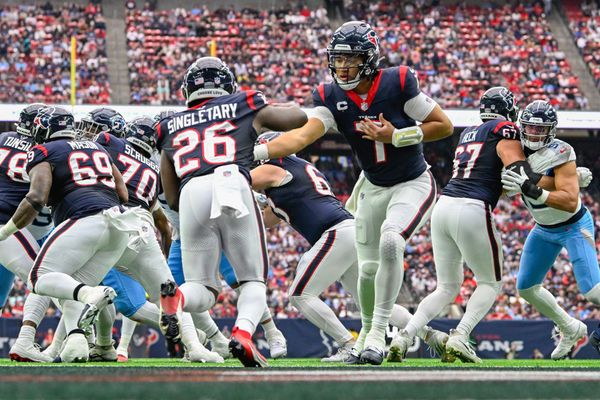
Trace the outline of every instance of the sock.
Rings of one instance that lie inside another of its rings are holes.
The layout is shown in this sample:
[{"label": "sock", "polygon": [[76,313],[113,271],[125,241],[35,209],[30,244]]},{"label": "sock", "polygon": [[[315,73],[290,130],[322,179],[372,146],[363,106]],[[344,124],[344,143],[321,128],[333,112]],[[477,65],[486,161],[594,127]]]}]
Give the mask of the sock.
[{"label": "sock", "polygon": [[26,325],[22,325],[19,332],[17,340],[20,341],[25,341],[29,343],[33,344],[35,340],[35,336],[36,330],[33,326]]},{"label": "sock", "polygon": [[191,313],[192,318],[196,327],[204,332],[210,340],[215,334],[220,333],[217,325],[211,317],[208,311],[206,311],[199,313]]},{"label": "sock", "polygon": [[251,336],[254,333],[262,315],[263,315],[266,302],[266,287],[264,283],[251,281],[243,283],[239,288],[240,292],[237,304],[238,310],[238,314],[235,325],[240,329],[250,333]]},{"label": "sock", "polygon": [[[400,305],[396,304],[393,307],[390,319],[390,324],[400,329],[404,329],[412,317],[413,315],[404,307]],[[424,341],[427,333],[424,327],[418,331],[416,335]]]},{"label": "sock", "polygon": [[122,320],[121,331],[121,335],[118,347],[117,348],[117,353],[123,355],[128,356],[128,350],[130,342],[133,336],[134,331],[138,323],[127,317],[123,316]]},{"label": "sock", "polygon": [[63,317],[61,317],[55,331],[53,340],[51,344],[53,346],[58,346],[60,347],[64,341],[66,337],[66,331]]},{"label": "sock", "polygon": [[461,283],[442,283],[438,282],[437,288],[430,294],[423,299],[419,305],[415,313],[408,323],[405,329],[409,337],[413,337],[420,333],[426,325],[440,313],[445,306],[453,301],[459,293]]},{"label": "sock", "polygon": [[501,282],[477,282],[477,287],[473,293],[467,304],[466,311],[456,329],[456,330],[462,334],[469,335],[475,326],[489,311],[495,300],[497,295],[501,288]]},{"label": "sock", "polygon": [[359,336],[356,342],[355,347],[359,352],[363,349],[366,337],[371,328],[372,324],[373,312],[375,296],[375,276],[378,266],[377,262],[371,261],[367,261],[359,265],[358,293],[360,306],[362,327],[360,331]]},{"label": "sock", "polygon": [[343,325],[332,310],[322,301],[318,297],[311,294],[304,294],[300,296],[293,296],[290,298],[291,304],[301,312],[304,317],[335,340],[339,347],[343,347],[344,344],[353,339],[352,335]]},{"label": "sock", "polygon": [[188,350],[194,346],[201,346],[192,317],[190,313],[184,312],[182,315],[181,325],[182,327],[182,338],[181,340]]},{"label": "sock", "polygon": [[128,318],[136,322],[159,329],[160,310],[155,304],[147,301],[132,315]]},{"label": "sock", "polygon": [[65,273],[55,272],[48,272],[39,276],[35,286],[35,293],[39,295],[54,297],[61,299],[77,300],[73,298],[74,291],[81,283]]},{"label": "sock", "polygon": [[215,303],[216,299],[214,294],[205,286],[196,282],[185,282],[180,288],[185,300],[184,302],[183,311],[190,312],[201,312],[209,310]]},{"label": "sock", "polygon": [[596,305],[600,305],[600,283],[595,285],[592,289],[585,293],[584,296],[587,300],[595,304]]},{"label": "sock", "polygon": [[112,329],[114,324],[116,311],[115,310],[114,304],[109,304],[100,312],[96,326],[97,332],[96,344],[100,346],[106,346],[112,344]]},{"label": "sock", "polygon": [[25,300],[23,311],[23,321],[29,321],[35,324],[37,327],[45,315],[46,312],[50,303],[50,298],[46,296],[42,296],[32,293],[30,293]]},{"label": "sock", "polygon": [[61,299],[60,303],[62,307],[64,324],[65,330],[67,335],[73,330],[78,328],[77,323],[82,311],[84,307],[84,304],[78,301],[73,300],[69,300]]},{"label": "sock", "polygon": [[558,328],[562,330],[574,319],[566,313],[557,303],[555,297],[548,291],[539,284],[527,289],[519,290],[519,295],[531,304],[541,313],[552,320],[558,325]]}]

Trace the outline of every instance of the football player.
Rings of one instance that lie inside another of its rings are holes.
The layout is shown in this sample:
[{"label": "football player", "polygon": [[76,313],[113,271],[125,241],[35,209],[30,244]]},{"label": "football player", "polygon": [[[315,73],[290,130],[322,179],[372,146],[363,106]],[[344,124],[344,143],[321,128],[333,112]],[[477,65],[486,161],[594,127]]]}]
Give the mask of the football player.
[{"label": "football player", "polygon": [[186,281],[179,290],[172,293],[175,298],[180,299],[185,311],[200,312],[208,310],[215,302],[221,287],[218,269],[222,250],[231,263],[239,283],[238,314],[229,346],[232,354],[246,366],[253,367],[267,366],[267,362],[254,347],[251,337],[264,311],[266,300],[265,278],[268,270],[264,226],[250,187],[249,170],[253,158],[252,151],[257,135],[263,128],[275,130],[293,129],[306,123],[306,114],[296,106],[268,104],[261,92],[251,91],[236,93],[236,79],[225,63],[215,57],[201,57],[187,69],[182,86],[182,90],[188,109],[162,120],[158,125],[159,147],[162,151],[161,174],[166,200],[171,208],[180,212],[182,261]]},{"label": "football player", "polygon": [[[252,182],[254,190],[265,190],[268,201],[264,211],[266,227],[274,226],[282,220],[286,221],[310,243],[312,248],[301,257],[297,265],[295,278],[289,289],[290,301],[307,319],[334,339],[338,345],[339,351],[330,357],[323,358],[321,362],[346,362],[355,343],[355,338],[342,324],[333,312],[319,297],[328,286],[339,280],[353,297],[357,299],[358,263],[354,242],[355,232],[354,218],[334,195],[326,178],[314,165],[293,155],[282,158],[269,160],[251,171]],[[445,356],[444,343],[448,335],[428,327],[422,331],[422,338],[441,356]],[[403,328],[411,315],[406,309],[395,304],[391,317],[392,324]],[[281,135],[277,132],[268,132],[259,136],[258,143],[266,143]]]},{"label": "football player", "polygon": [[358,291],[361,310],[362,328],[355,346],[363,362],[379,365],[383,361],[386,329],[403,280],[403,253],[410,238],[429,218],[436,196],[436,185],[423,156],[421,142],[441,139],[453,133],[453,125],[438,105],[419,90],[417,78],[412,70],[405,66],[383,69],[379,68],[380,51],[377,33],[366,22],[352,21],[344,24],[336,30],[327,49],[330,70],[335,83],[321,85],[314,91],[313,98],[315,107],[310,114],[308,123],[301,128],[284,134],[272,141],[255,147],[256,160],[279,158],[296,152],[323,136],[330,128],[337,127],[351,146],[362,172],[347,205],[356,217],[355,241],[359,265],[359,278]]},{"label": "football player", "polygon": [[135,213],[130,210],[124,211],[119,204],[128,200],[127,190],[120,174],[107,152],[99,145],[89,141],[75,141],[74,120],[72,114],[60,107],[49,106],[40,110],[34,120],[33,141],[37,144],[28,151],[27,171],[31,181],[29,191],[11,218],[0,230],[0,239],[5,239],[30,223],[47,202],[52,208],[52,214],[56,227],[39,251],[29,277],[29,286],[33,293],[55,297],[61,300],[68,337],[61,354],[62,361],[86,361],[88,357],[88,346],[84,331],[100,310],[112,301],[116,294],[111,288],[96,286],[120,257],[126,248],[141,239],[139,223]]},{"label": "football player", "polygon": [[465,313],[456,328],[451,331],[445,348],[452,362],[457,356],[464,362],[481,363],[480,359],[470,345],[469,336],[474,327],[486,314],[494,302],[501,287],[503,254],[500,239],[495,227],[492,213],[502,192],[501,175],[502,168],[523,168],[537,183],[542,176],[532,172],[524,156],[520,141],[519,129],[516,125],[517,109],[513,93],[503,87],[493,87],[485,92],[480,99],[480,116],[483,124],[463,129],[455,153],[452,178],[444,189],[433,211],[431,223],[432,245],[438,283],[436,290],[422,300],[416,312],[404,330],[399,331],[392,341],[388,361],[399,361],[404,357],[416,333],[455,299],[459,292],[463,279],[463,259],[474,274],[477,282],[477,287],[468,301]]},{"label": "football player", "polygon": [[594,232],[594,221],[589,211],[581,202],[579,194],[579,184],[574,149],[564,141],[555,138],[558,120],[556,111],[550,103],[542,100],[537,100],[527,105],[520,117],[521,137],[528,154],[527,160],[534,172],[554,177],[553,187],[548,185],[541,187],[529,179],[523,168],[504,171],[502,178],[505,190],[511,194],[520,193],[523,201],[537,223],[527,236],[523,249],[517,279],[517,287],[520,296],[529,302],[540,312],[554,321],[560,329],[561,337],[557,346],[551,354],[551,359],[558,360],[567,357],[573,346],[588,333],[584,323],[572,317],[561,308],[552,294],[541,285],[559,253],[563,248],[567,250],[579,289],[586,299],[600,306],[600,269],[598,263]]},{"label": "football player", "polygon": [[79,134],[79,138],[91,140],[102,133],[109,133],[117,137],[122,138],[125,130],[126,122],[122,115],[114,109],[106,107],[100,107],[91,111],[78,122],[75,124],[76,130]]},{"label": "football player", "polygon": [[[18,123],[16,127],[17,132],[6,132],[0,135],[0,191],[2,195],[0,199],[0,224],[6,226],[19,204],[25,197],[29,190],[29,179],[26,172],[27,152],[32,144],[32,127],[39,110],[45,108],[44,104],[36,103],[26,107],[21,111]],[[3,266],[6,289],[3,294],[7,295],[12,286],[14,273],[26,283],[40,246],[28,228],[6,235],[6,231],[3,226],[0,245],[0,262]],[[23,323],[17,339],[9,352],[10,358],[16,361],[51,362],[50,358],[40,353],[39,349],[34,346],[35,332],[38,325],[44,316],[49,304],[49,297],[30,294],[25,301],[23,313]]]}]

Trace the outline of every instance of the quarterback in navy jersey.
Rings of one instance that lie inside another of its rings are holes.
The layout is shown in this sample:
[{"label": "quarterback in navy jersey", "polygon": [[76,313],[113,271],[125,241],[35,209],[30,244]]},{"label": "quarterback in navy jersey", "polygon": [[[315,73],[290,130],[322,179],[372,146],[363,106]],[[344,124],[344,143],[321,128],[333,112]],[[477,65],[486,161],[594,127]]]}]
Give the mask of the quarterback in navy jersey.
[{"label": "quarterback in navy jersey", "polygon": [[[357,297],[358,263],[354,243],[355,229],[354,218],[334,195],[326,178],[314,165],[293,155],[277,159],[271,159],[251,171],[253,189],[264,190],[267,197],[264,213],[266,226],[271,227],[283,219],[287,222],[311,244],[312,248],[302,256],[297,265],[295,278],[289,289],[290,301],[305,317],[335,340],[339,349],[335,355],[323,358],[321,362],[345,362],[355,342],[355,338],[342,324],[333,312],[319,297],[326,288],[336,281],[340,281],[344,287],[352,296]],[[428,327],[423,332],[422,339],[438,352],[445,335]],[[399,305],[394,305],[391,321],[394,326],[403,327],[410,316],[409,312]],[[276,132],[268,132],[259,136],[259,142],[266,143],[281,134]]]},{"label": "quarterback in navy jersey", "polygon": [[121,211],[120,201],[127,201],[127,191],[120,174],[106,151],[98,144],[88,141],[75,141],[74,121],[72,114],[62,108],[50,106],[39,110],[33,124],[33,141],[38,144],[28,152],[27,172],[31,181],[29,191],[7,224],[0,228],[0,237],[5,238],[7,233],[13,233],[31,222],[44,205],[51,205],[56,228],[48,238],[38,253],[29,277],[29,286],[34,293],[55,297],[61,300],[67,330],[70,334],[60,356],[63,361],[86,361],[88,357],[88,346],[83,332],[95,318],[100,310],[112,301],[115,295],[112,289],[98,285],[112,263],[116,262],[135,235],[139,228],[132,219],[131,213]]},{"label": "quarterback in navy jersey", "polygon": [[445,348],[450,360],[458,358],[465,362],[482,362],[469,343],[469,336],[474,327],[489,311],[501,287],[503,254],[500,237],[495,228],[492,211],[502,193],[501,174],[503,166],[510,168],[524,168],[536,183],[541,179],[541,175],[533,173],[524,156],[520,140],[520,132],[516,124],[517,109],[513,93],[503,87],[495,87],[485,91],[480,100],[480,117],[484,123],[478,126],[466,128],[462,133],[455,152],[452,178],[443,191],[433,211],[431,222],[432,245],[438,283],[437,288],[420,303],[416,312],[405,328],[395,336],[390,347],[388,361],[399,361],[403,358],[415,335],[423,326],[438,315],[446,305],[451,303],[459,293],[463,278],[463,259],[474,274],[477,281],[477,287],[467,304],[466,312],[455,329],[451,331]]},{"label": "quarterback in navy jersey", "polygon": [[[215,57],[201,57],[187,69],[181,88],[189,109],[162,119],[157,126],[158,147],[161,151],[161,176],[167,203],[172,209],[181,212],[181,245],[183,268],[186,281],[180,288],[185,298],[184,311],[203,312],[212,307],[221,288],[218,270],[221,252],[224,251],[234,270],[239,285],[238,315],[229,345],[232,352],[245,366],[256,367],[267,366],[266,361],[253,345],[251,337],[263,313],[266,300],[265,279],[268,269],[264,227],[249,182],[249,169],[253,160],[253,147],[258,134],[264,129],[283,130],[297,128],[306,122],[306,114],[296,106],[268,104],[261,92],[251,91],[236,93],[237,85],[235,77],[225,63]],[[176,299],[182,296],[178,293],[174,293]]]},{"label": "quarterback in navy jersey", "polygon": [[309,111],[309,120],[305,126],[255,148],[255,159],[276,159],[296,152],[323,136],[330,128],[335,128],[344,135],[363,171],[346,206],[356,217],[356,245],[359,263],[359,300],[361,304],[362,329],[356,344],[356,352],[365,363],[380,364],[383,360],[386,328],[403,279],[403,255],[407,242],[415,231],[427,221],[435,201],[435,183],[424,159],[421,142],[441,139],[453,133],[452,123],[436,103],[420,91],[414,71],[404,66],[379,70],[380,48],[376,32],[366,22],[352,21],[344,24],[336,30],[327,49],[330,69],[334,83],[320,85],[314,92],[313,97],[315,108]]}]

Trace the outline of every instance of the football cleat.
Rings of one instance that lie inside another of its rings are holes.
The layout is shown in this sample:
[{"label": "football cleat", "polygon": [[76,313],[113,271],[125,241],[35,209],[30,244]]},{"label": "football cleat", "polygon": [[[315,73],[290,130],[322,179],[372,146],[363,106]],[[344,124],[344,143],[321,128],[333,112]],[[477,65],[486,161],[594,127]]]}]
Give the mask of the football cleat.
[{"label": "football cleat", "polygon": [[118,355],[116,350],[114,347],[114,339],[111,344],[103,346],[97,344],[93,344],[90,348],[89,355],[89,361],[96,362],[114,362],[118,361]]},{"label": "football cleat", "polygon": [[563,359],[568,356],[573,346],[582,338],[587,335],[587,326],[582,322],[578,320],[573,320],[575,321],[574,326],[572,329],[561,331],[561,336],[558,344],[551,354],[551,360],[559,360]]},{"label": "football cleat", "polygon": [[413,344],[413,339],[409,336],[405,330],[400,330],[394,337],[391,343],[387,360],[389,362],[402,362],[406,355],[408,348]]},{"label": "football cleat", "polygon": [[592,346],[594,348],[600,353],[600,327],[599,327],[590,334],[589,338],[589,342]]},{"label": "football cleat", "polygon": [[63,348],[58,357],[53,362],[61,362],[65,363],[76,362],[87,362],[89,357],[88,341],[83,333],[73,333],[68,336],[66,340]]},{"label": "football cleat", "polygon": [[445,333],[438,330],[433,329],[430,327],[426,327],[425,329],[427,333],[425,338],[425,342],[430,348],[434,350],[443,363],[453,363],[456,359],[454,356],[450,355],[446,352],[446,345],[449,335]]},{"label": "football cleat", "polygon": [[160,329],[166,340],[177,344],[181,339],[182,328],[181,324],[183,301],[183,296],[181,292],[174,281],[170,280],[161,284],[161,290],[160,309],[161,317],[159,323]]},{"label": "football cleat", "polygon": [[81,296],[80,300],[86,304],[78,320],[77,327],[85,332],[90,332],[91,326],[96,320],[100,311],[113,302],[117,295],[113,288],[106,286],[95,286],[97,287],[92,287],[85,293],[87,294]]},{"label": "football cleat", "polygon": [[195,362],[218,363],[225,363],[224,358],[217,353],[209,350],[200,344],[196,343],[186,348],[185,354],[181,361],[182,362]]},{"label": "football cleat", "polygon": [[22,339],[21,340],[17,339],[14,344],[10,349],[9,354],[11,360],[19,362],[51,362],[54,360],[50,356],[40,351],[40,346],[36,343],[28,342]]},{"label": "football cleat", "polygon": [[345,346],[339,347],[337,352],[331,356],[322,358],[320,362],[329,363],[338,363],[345,362],[353,348],[354,342],[348,342]]},{"label": "football cleat", "polygon": [[245,367],[267,367],[268,365],[267,361],[258,351],[253,344],[251,335],[249,332],[241,330],[237,327],[234,327],[229,344],[229,348],[234,357],[238,358]]},{"label": "football cleat", "polygon": [[128,356],[129,355],[125,354],[118,353],[117,356],[117,362],[127,362],[128,360]]},{"label": "football cleat", "polygon": [[370,346],[366,346],[362,353],[360,355],[360,360],[364,363],[368,363],[372,365],[381,365],[383,361],[384,357],[384,353],[383,349],[372,345],[368,345]]},{"label": "football cleat", "polygon": [[211,345],[211,349],[214,353],[215,352],[225,359],[229,359],[229,358],[233,357],[229,349],[229,341],[225,341],[210,339]]},{"label": "football cleat", "polygon": [[266,338],[269,346],[271,358],[275,359],[284,358],[287,354],[287,345],[286,340],[282,332],[277,329],[274,333],[269,335]]},{"label": "football cleat", "polygon": [[449,337],[446,343],[446,352],[451,356],[459,358],[462,362],[467,363],[482,363],[482,360],[477,356],[475,351],[469,341],[469,337],[453,329],[449,331],[450,333]]},{"label": "football cleat", "polygon": [[352,348],[347,354],[345,360],[344,358],[344,363],[347,365],[364,365],[365,363],[366,362],[362,361],[360,352],[355,348]]}]

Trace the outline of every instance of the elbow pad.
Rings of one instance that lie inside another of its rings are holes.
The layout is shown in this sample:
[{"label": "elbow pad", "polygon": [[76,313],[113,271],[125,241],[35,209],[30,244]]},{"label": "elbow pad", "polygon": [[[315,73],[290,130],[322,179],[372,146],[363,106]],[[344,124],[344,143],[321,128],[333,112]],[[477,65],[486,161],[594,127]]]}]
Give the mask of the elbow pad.
[{"label": "elbow pad", "polygon": [[537,184],[541,179],[543,175],[538,173],[533,172],[529,163],[525,160],[519,160],[506,166],[506,170],[511,170],[518,173],[522,166],[528,178],[532,183]]}]

